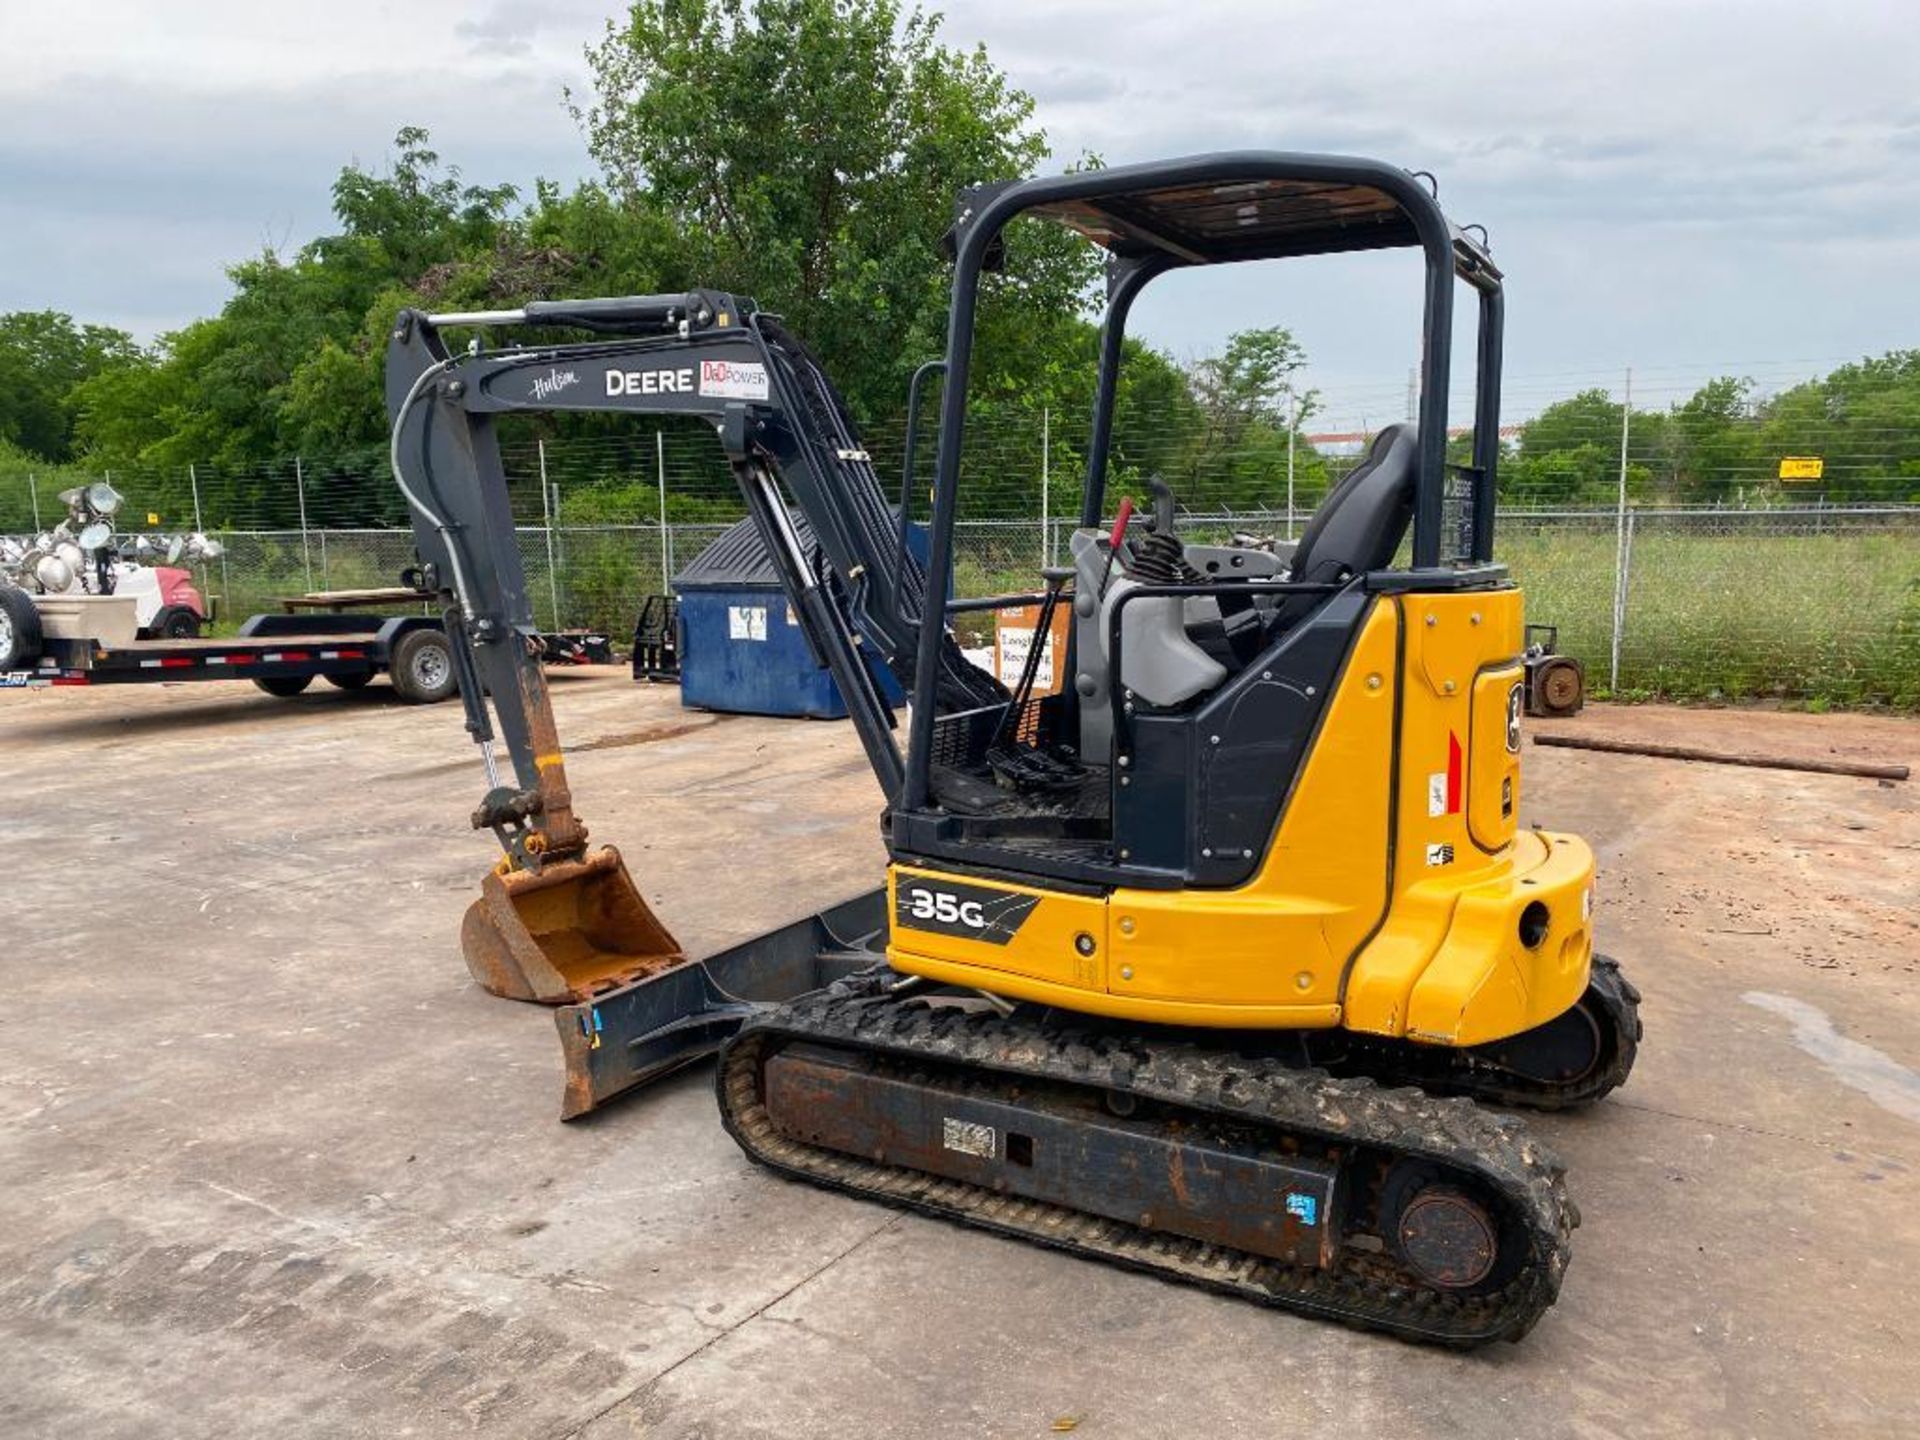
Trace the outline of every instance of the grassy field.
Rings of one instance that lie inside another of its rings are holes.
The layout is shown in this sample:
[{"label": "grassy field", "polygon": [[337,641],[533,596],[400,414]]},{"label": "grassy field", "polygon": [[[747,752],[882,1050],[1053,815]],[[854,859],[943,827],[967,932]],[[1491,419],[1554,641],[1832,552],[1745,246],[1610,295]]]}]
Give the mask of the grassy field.
[{"label": "grassy field", "polygon": [[[1877,706],[1920,711],[1920,527],[1850,528],[1815,534],[1766,533],[1749,520],[1724,521],[1719,533],[1702,533],[1696,521],[1643,518],[1636,524],[1629,573],[1618,698],[1705,701],[1769,699],[1826,707]],[[1617,538],[1612,520],[1555,520],[1551,524],[1505,523],[1496,550],[1525,591],[1528,620],[1559,625],[1559,649],[1584,661],[1591,693],[1608,694]],[[1031,590],[1038,583],[1032,541],[991,532],[964,546],[957,574],[962,595]]]},{"label": "grassy field", "polygon": [[[1849,530],[1825,534],[1765,535],[1703,534],[1642,522],[1633,539],[1620,662],[1620,697],[1701,700],[1783,699],[1821,705],[1920,708],[1920,532]],[[1560,526],[1550,530],[1509,529],[1501,536],[1501,554],[1526,592],[1529,619],[1559,624],[1561,648],[1586,663],[1590,687],[1600,694],[1607,689],[1614,585],[1615,537],[1610,527],[1583,532]]]}]

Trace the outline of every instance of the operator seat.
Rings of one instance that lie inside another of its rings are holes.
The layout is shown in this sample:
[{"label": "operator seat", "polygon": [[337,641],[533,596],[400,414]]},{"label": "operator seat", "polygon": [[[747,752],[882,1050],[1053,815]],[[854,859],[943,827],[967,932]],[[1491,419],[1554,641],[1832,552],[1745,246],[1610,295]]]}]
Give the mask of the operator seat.
[{"label": "operator seat", "polygon": [[[1318,507],[1299,537],[1288,579],[1299,582],[1339,584],[1357,574],[1389,566],[1411,524],[1418,471],[1417,427],[1403,423],[1386,427],[1375,436],[1360,464],[1338,483]],[[1271,637],[1326,601],[1326,594],[1291,594],[1275,610],[1265,629]]]}]

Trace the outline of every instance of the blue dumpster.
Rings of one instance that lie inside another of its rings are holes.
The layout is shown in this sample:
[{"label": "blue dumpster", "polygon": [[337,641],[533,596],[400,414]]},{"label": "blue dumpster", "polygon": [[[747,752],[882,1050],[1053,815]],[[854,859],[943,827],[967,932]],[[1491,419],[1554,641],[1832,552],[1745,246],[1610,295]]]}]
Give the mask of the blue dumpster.
[{"label": "blue dumpster", "polygon": [[[736,713],[842,719],[848,712],[832,676],[815,659],[751,518],[729,528],[673,579],[672,587],[680,599],[680,681],[683,706]],[[876,665],[883,693],[894,706],[905,702],[897,683],[885,665]],[[817,543],[803,516],[793,516],[803,549],[812,556]]]}]

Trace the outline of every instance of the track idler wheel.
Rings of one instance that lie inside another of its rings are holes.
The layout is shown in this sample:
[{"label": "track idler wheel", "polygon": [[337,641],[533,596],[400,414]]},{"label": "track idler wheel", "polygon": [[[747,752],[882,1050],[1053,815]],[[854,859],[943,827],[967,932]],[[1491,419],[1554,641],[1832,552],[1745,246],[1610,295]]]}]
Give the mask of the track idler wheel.
[{"label": "track idler wheel", "polygon": [[1401,1208],[1394,1225],[1394,1249],[1410,1268],[1438,1289],[1470,1290],[1484,1283],[1494,1272],[1500,1253],[1498,1227],[1484,1207],[1456,1187],[1432,1184],[1415,1193]]}]

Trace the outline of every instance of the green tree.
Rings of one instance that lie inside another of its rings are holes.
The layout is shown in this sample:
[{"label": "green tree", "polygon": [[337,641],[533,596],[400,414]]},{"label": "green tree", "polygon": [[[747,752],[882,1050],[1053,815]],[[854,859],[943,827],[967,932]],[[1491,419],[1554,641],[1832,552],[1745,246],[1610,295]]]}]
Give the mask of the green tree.
[{"label": "green tree", "polygon": [[[1597,505],[1615,501],[1619,486],[1624,405],[1596,387],[1551,404],[1522,427],[1516,444],[1503,454],[1498,471],[1502,499],[1529,505]],[[1628,493],[1635,498],[1650,498],[1657,472],[1649,460],[1663,454],[1664,416],[1635,410],[1628,431]]]},{"label": "green tree", "polygon": [[1779,484],[1777,493],[1788,500],[1816,495],[1841,501],[1910,500],[1920,498],[1920,350],[1905,350],[1841,366],[1823,378],[1789,388],[1761,405],[1756,447],[1764,474],[1777,477],[1779,460],[1789,455],[1822,458],[1825,472],[1821,480],[1810,484]]},{"label": "green tree", "polygon": [[[1289,428],[1312,416],[1318,396],[1299,382],[1307,360],[1304,349],[1286,327],[1263,327],[1232,333],[1219,354],[1199,360],[1189,372],[1196,424],[1183,461],[1187,503],[1206,507],[1265,508],[1284,503]],[[1295,435],[1294,456],[1297,496],[1302,503],[1325,487],[1324,461]]]},{"label": "green tree", "polygon": [[76,386],[97,375],[118,373],[142,364],[144,357],[127,332],[99,325],[77,325],[69,315],[51,310],[0,315],[0,440],[32,456],[54,463],[69,460],[73,453],[73,412],[68,400]]},{"label": "green tree", "polygon": [[1740,487],[1768,481],[1772,476],[1759,461],[1751,379],[1721,376],[1710,381],[1672,411],[1666,434],[1672,491],[1676,499],[1695,502],[1737,499]]},{"label": "green tree", "polygon": [[[866,420],[897,413],[913,366],[944,348],[947,286],[937,247],[962,187],[1030,174],[1049,153],[1029,96],[1012,86],[981,49],[958,51],[939,43],[940,17],[877,0],[639,0],[589,54],[596,96],[575,109],[611,196],[643,220],[664,216],[665,267],[681,284],[700,283],[745,294],[784,316],[822,354],[857,414]],[[1034,398],[1054,345],[1082,338],[1058,321],[1087,314],[1098,269],[1090,248],[1054,227],[1033,225],[1010,231],[1008,268],[988,286],[980,320],[981,365],[974,393],[990,398],[1018,383]]]}]

